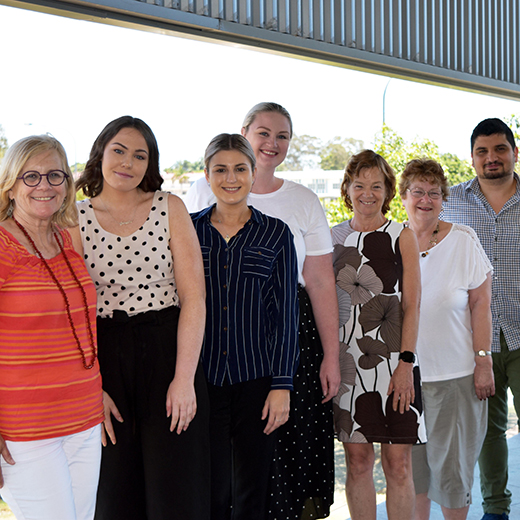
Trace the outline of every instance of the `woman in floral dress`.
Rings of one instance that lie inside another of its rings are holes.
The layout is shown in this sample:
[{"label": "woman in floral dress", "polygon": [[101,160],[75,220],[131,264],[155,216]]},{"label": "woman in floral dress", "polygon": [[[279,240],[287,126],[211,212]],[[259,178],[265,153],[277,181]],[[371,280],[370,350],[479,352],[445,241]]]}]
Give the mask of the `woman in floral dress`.
[{"label": "woman in floral dress", "polygon": [[334,265],[340,314],[340,360],[342,384],[333,404],[337,436],[344,444],[347,466],[346,495],[352,519],[376,519],[376,500],[373,480],[374,442],[381,443],[382,463],[387,482],[387,510],[389,520],[413,519],[414,497],[411,462],[411,445],[426,441],[421,401],[419,370],[415,360],[420,298],[419,252],[416,238],[412,231],[385,217],[395,193],[396,180],[393,170],[383,158],[370,149],[352,156],[347,166],[342,184],[342,195],[346,205],[354,214],[353,218],[333,228]]}]

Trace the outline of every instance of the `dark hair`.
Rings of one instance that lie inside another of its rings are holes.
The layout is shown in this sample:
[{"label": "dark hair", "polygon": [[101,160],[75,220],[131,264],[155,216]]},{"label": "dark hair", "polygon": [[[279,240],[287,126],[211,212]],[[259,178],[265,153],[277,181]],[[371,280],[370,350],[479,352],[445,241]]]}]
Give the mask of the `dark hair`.
[{"label": "dark hair", "polygon": [[251,165],[251,169],[254,170],[256,165],[256,160],[254,152],[248,140],[240,134],[232,134],[222,133],[213,138],[206,149],[204,157],[205,168],[209,171],[209,165],[212,158],[221,151],[235,150],[247,157]]},{"label": "dark hair", "polygon": [[511,145],[513,151],[516,147],[515,139],[512,130],[501,120],[497,118],[489,118],[482,121],[475,127],[471,136],[471,152],[472,152],[477,138],[482,135],[484,136],[488,136],[496,134],[504,134],[507,140]]},{"label": "dark hair", "polygon": [[352,156],[349,161],[345,169],[344,177],[341,186],[341,194],[344,202],[349,210],[354,210],[348,193],[348,189],[350,185],[360,174],[363,169],[376,167],[383,174],[386,194],[382,209],[383,216],[390,210],[390,203],[395,196],[396,177],[393,169],[383,157],[371,150],[364,150],[359,153]]},{"label": "dark hair", "polygon": [[157,142],[155,136],[150,128],[145,122],[140,119],[129,116],[122,116],[106,125],[95,141],[92,147],[89,158],[84,171],[76,183],[76,190],[82,190],[87,197],[94,197],[100,194],[103,188],[103,179],[101,163],[104,152],[107,145],[120,131],[126,128],[133,128],[140,132],[147,144],[148,150],[148,166],[145,175],[138,187],[145,192],[153,192],[159,190],[163,182],[159,167],[159,152]]},{"label": "dark hair", "polygon": [[441,189],[443,201],[446,201],[449,194],[448,182],[445,176],[442,166],[437,162],[431,159],[425,158],[410,160],[406,165],[399,179],[398,188],[402,199],[406,198],[406,191],[415,180],[428,182],[434,185],[438,185]]}]

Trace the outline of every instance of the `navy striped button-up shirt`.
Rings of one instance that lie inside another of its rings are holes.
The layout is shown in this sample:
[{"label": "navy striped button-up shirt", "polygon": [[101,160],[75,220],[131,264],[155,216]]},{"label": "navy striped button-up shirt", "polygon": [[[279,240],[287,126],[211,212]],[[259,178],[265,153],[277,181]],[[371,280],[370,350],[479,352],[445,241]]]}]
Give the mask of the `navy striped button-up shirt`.
[{"label": "navy striped button-up shirt", "polygon": [[252,213],[251,218],[239,232],[227,243],[210,222],[213,206],[191,216],[200,242],[205,271],[207,316],[202,358],[208,382],[218,386],[248,381],[263,377],[272,376],[272,389],[292,389],[292,379],[297,367],[299,358],[298,335],[297,261],[292,235],[287,225],[280,220],[266,215],[251,207]]},{"label": "navy striped button-up shirt", "polygon": [[516,192],[504,205],[497,215],[482,192],[477,178],[452,187],[441,216],[442,220],[468,225],[475,231],[493,267],[491,312],[493,320],[492,352],[500,352],[500,328],[503,331],[509,350],[520,349],[520,181],[515,173],[516,185]]}]

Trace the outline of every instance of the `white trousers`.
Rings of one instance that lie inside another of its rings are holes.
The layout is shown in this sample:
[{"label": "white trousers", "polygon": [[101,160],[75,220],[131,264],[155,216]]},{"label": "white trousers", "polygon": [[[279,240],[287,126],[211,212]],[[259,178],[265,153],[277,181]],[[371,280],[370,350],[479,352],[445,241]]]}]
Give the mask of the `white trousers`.
[{"label": "white trousers", "polygon": [[12,510],[18,520],[92,520],[94,516],[101,454],[100,424],[85,431],[71,435],[43,440],[18,442],[5,441],[15,462],[13,466],[6,463],[2,457],[1,464],[5,485],[0,491],[2,497]]}]

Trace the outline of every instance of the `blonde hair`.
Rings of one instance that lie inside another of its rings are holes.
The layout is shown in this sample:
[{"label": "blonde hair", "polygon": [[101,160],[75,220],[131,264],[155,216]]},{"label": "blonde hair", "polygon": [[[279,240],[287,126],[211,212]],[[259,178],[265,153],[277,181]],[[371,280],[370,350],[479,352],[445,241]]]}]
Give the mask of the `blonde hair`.
[{"label": "blonde hair", "polygon": [[67,185],[66,197],[61,207],[52,217],[52,222],[61,228],[74,227],[78,221],[76,203],[74,181],[67,159],[65,150],[59,141],[49,135],[39,135],[24,138],[13,144],[8,150],[3,159],[0,169],[0,221],[5,221],[12,213],[12,202],[9,197],[9,192],[13,187],[22,173],[24,167],[28,160],[42,153],[53,150],[57,152],[62,164],[62,169],[69,176],[65,181]]},{"label": "blonde hair", "polygon": [[246,115],[242,125],[246,132],[247,133],[251,124],[253,123],[257,115],[261,113],[269,112],[273,112],[278,113],[286,117],[289,123],[290,131],[290,139],[293,135],[293,129],[292,120],[290,115],[288,111],[282,106],[276,103],[272,102],[261,102],[256,105],[250,109]]}]

